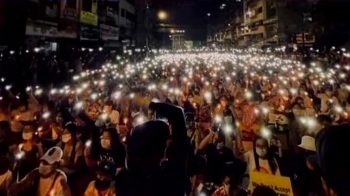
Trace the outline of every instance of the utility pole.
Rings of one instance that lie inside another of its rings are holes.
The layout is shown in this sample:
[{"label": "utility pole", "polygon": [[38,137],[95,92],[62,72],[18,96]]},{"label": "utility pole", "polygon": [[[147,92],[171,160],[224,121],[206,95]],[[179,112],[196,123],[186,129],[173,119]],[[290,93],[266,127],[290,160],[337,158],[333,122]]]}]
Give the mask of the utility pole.
[{"label": "utility pole", "polygon": [[305,54],[305,14],[303,11],[302,16],[302,53],[304,57]]}]

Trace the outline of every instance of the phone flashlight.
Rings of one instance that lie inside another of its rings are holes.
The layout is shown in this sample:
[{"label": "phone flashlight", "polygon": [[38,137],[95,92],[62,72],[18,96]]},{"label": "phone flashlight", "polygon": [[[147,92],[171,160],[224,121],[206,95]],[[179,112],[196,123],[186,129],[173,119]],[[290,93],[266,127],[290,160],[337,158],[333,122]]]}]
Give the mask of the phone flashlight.
[{"label": "phone flashlight", "polygon": [[93,141],[89,140],[87,142],[86,140],[85,147],[91,147],[92,142]]}]

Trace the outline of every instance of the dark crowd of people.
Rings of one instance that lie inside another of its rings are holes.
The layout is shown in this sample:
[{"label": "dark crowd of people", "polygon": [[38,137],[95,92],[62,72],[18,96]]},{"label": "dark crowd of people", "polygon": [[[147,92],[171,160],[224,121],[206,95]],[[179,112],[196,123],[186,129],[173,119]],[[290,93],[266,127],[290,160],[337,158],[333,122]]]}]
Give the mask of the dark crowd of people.
[{"label": "dark crowd of people", "polygon": [[[252,190],[249,186],[251,173],[287,177],[291,179],[294,196],[350,196],[350,161],[346,151],[349,130],[348,117],[350,110],[349,65],[345,63],[331,66],[315,58],[308,66],[290,58],[274,56],[273,52],[266,53],[256,49],[224,51],[186,51],[179,52],[155,51],[141,61],[133,60],[131,51],[122,55],[87,52],[87,60],[82,60],[82,55],[74,53],[71,57],[61,57],[58,63],[53,53],[43,59],[39,51],[34,54],[24,56],[22,60],[9,56],[3,61],[15,66],[2,69],[0,96],[0,195],[77,196],[171,196],[189,195],[194,196],[270,196],[278,195],[272,187],[259,186]],[[65,74],[73,66],[73,73],[60,77],[63,65]],[[35,71],[30,74],[22,70],[31,70],[33,66]],[[54,85],[46,85],[56,81],[60,81]]]}]

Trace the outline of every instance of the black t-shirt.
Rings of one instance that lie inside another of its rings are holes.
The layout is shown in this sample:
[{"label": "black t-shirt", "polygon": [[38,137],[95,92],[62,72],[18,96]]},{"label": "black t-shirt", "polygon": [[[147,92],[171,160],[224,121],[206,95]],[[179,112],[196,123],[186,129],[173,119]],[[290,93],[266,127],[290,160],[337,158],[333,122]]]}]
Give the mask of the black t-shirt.
[{"label": "black t-shirt", "polygon": [[124,167],[125,165],[126,150],[125,150],[124,146],[118,146],[118,147],[112,150],[107,150],[103,149],[100,151],[99,160],[102,161],[110,161],[114,162],[117,166],[117,168]]},{"label": "black t-shirt", "polygon": [[161,169],[153,172],[149,175],[141,174],[137,172],[133,172],[129,170],[124,170],[117,175],[116,182],[116,191],[118,196],[160,196],[169,195],[168,193],[167,184],[164,177],[164,174]]}]

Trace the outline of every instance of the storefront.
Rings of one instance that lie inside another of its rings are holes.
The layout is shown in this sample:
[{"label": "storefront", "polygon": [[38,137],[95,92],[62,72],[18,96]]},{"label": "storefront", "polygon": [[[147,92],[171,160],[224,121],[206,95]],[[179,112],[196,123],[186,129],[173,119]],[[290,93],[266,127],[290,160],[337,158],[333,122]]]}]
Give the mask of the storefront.
[{"label": "storefront", "polygon": [[118,42],[119,38],[119,28],[117,27],[110,26],[102,24],[100,24],[100,37],[103,42],[103,46],[106,47],[121,47],[122,45]]},{"label": "storefront", "polygon": [[29,1],[28,10],[28,15],[25,27],[25,33],[26,37],[25,42],[28,49],[33,49],[38,47],[43,49],[46,54],[52,51],[57,51],[58,47],[57,41],[58,35],[58,27],[57,23],[58,13],[58,9],[59,5],[55,2],[47,1],[41,2],[39,5],[39,1]]},{"label": "storefront", "polygon": [[88,25],[83,25],[82,23],[80,30],[80,40],[97,41],[99,38],[99,32],[97,28],[97,27],[92,26]]},{"label": "storefront", "polygon": [[99,42],[99,31],[98,24],[97,5],[97,1],[81,1],[80,20],[80,47],[90,47],[95,48],[100,46]]}]

